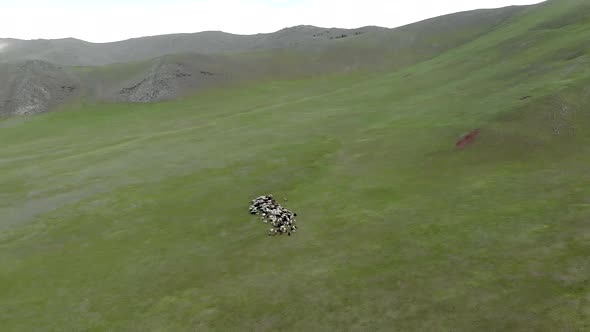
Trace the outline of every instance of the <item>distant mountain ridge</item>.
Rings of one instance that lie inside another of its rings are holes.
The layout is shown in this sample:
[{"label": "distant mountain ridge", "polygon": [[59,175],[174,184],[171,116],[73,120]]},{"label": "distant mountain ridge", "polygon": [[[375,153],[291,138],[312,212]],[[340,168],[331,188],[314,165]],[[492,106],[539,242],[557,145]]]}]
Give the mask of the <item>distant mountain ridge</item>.
[{"label": "distant mountain ridge", "polygon": [[425,34],[436,34],[453,33],[460,31],[468,36],[471,32],[464,29],[486,30],[525,10],[528,6],[512,6],[498,9],[470,11],[438,17],[393,29],[371,26],[354,29],[326,28],[304,25],[287,28],[271,33],[248,35],[239,35],[216,31],[211,31],[142,37],[121,41],[106,43],[94,43],[72,38],[49,40],[42,39],[34,40],[0,39],[0,43],[5,45],[0,52],[0,62],[27,60],[41,60],[61,65],[76,66],[96,66],[146,60],[166,55],[182,53],[216,54],[223,53],[238,53],[288,48],[309,51],[341,45],[344,41],[386,48],[396,48],[396,42],[402,42],[418,38]]},{"label": "distant mountain ridge", "polygon": [[469,11],[438,17],[393,29],[370,26],[354,29],[326,28],[304,25],[286,28],[273,33],[252,35],[236,35],[217,31],[144,37],[109,43],[92,43],[72,38],[53,40],[36,40],[0,39],[0,116],[39,113],[54,109],[70,100],[83,99],[96,101],[151,102],[172,99],[220,85],[264,79],[287,79],[312,75],[345,72],[357,70],[394,70],[427,60],[476,39],[529,10],[530,6],[513,6],[498,9]]},{"label": "distant mountain ridge", "polygon": [[354,29],[329,29],[307,26],[299,26],[280,30],[274,33],[251,35],[238,35],[217,31],[210,31],[194,33],[176,34],[143,37],[108,43],[92,43],[72,38],[51,40],[32,40],[0,39],[0,43],[6,45],[0,55],[0,62],[28,59],[41,60],[63,65],[80,66],[95,66],[145,60],[170,54],[185,53],[215,54],[222,53],[243,52],[284,48],[308,44],[312,45],[348,36],[354,36],[370,32],[388,30],[384,28],[370,27]]}]

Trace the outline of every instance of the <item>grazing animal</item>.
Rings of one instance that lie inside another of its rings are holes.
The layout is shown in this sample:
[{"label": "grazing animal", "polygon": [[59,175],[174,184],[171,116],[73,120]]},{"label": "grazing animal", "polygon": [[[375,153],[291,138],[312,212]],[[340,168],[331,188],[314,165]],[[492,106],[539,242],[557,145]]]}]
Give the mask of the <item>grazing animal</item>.
[{"label": "grazing animal", "polygon": [[295,224],[295,217],[297,214],[290,211],[281,206],[273,199],[272,195],[268,195],[264,196],[260,196],[253,200],[252,199],[251,205],[249,210],[251,214],[259,214],[264,223],[269,223],[274,227],[269,230],[268,235],[281,235],[286,233],[291,237],[291,232],[295,232],[296,229]]},{"label": "grazing animal", "polygon": [[464,136],[458,141],[456,143],[456,147],[460,149],[461,149],[465,148],[468,144],[472,143],[479,135],[480,133],[480,129],[475,129],[470,132]]}]

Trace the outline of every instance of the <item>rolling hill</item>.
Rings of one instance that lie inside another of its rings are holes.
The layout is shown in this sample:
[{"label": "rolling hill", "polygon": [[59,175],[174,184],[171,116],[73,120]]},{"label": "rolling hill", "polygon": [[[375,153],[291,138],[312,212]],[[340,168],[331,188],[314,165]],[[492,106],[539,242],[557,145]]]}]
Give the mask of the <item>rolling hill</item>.
[{"label": "rolling hill", "polygon": [[356,29],[324,28],[311,26],[300,26],[288,28],[269,34],[245,35],[237,35],[216,31],[211,31],[189,34],[179,34],[145,37],[110,43],[91,43],[71,38],[56,40],[30,40],[0,39],[0,44],[4,45],[0,53],[0,62],[8,62],[18,60],[40,60],[66,66],[96,66],[147,60],[167,55],[182,53],[213,54],[228,53],[239,53],[278,49],[296,49],[310,51],[320,51],[325,48],[346,44],[352,40],[359,43],[374,47],[383,47],[387,49],[409,48],[413,45],[441,39],[437,47],[443,48],[445,43],[455,46],[491,29],[525,10],[527,6],[488,10],[482,10],[448,15],[420,22],[396,29],[388,29],[377,27],[363,27]]},{"label": "rolling hill", "polygon": [[[329,29],[310,26],[301,26],[283,29],[275,33],[246,36],[233,35],[220,32],[208,32],[147,37],[113,43],[95,44],[73,39],[26,41],[0,38],[0,65],[7,71],[17,71],[24,61],[33,65],[42,61],[62,70],[58,75],[70,77],[77,82],[74,98],[99,101],[153,102],[186,96],[209,88],[260,80],[293,78],[359,70],[394,70],[429,58],[474,39],[526,11],[530,7],[509,7],[495,10],[480,10],[449,15],[420,22],[396,29],[365,27],[357,29]],[[11,87],[19,84],[15,76],[5,75],[0,90],[0,115],[20,114],[18,110],[29,109],[28,113],[39,113],[62,107],[64,100],[60,94],[51,93],[44,97],[52,101],[39,103],[37,108],[30,109]],[[49,89],[59,91],[64,84],[54,81],[55,70],[22,73],[18,78],[34,83],[31,88],[37,90]]]},{"label": "rolling hill", "polygon": [[[81,99],[66,103],[61,112],[0,119],[0,298],[0,320],[4,331],[499,331],[586,331],[590,325],[590,223],[590,189],[587,169],[590,162],[590,5],[583,0],[551,1],[524,9],[503,24],[437,54],[419,52],[415,61],[388,63],[389,70],[360,67],[353,71],[337,70],[319,75],[267,75],[209,89],[185,98],[154,103],[134,103]],[[75,68],[81,81],[123,82],[130,77],[151,77],[128,94],[142,97],[142,84],[154,84],[178,73],[194,73],[192,55],[170,55],[161,59],[98,67]],[[266,225],[248,213],[249,200],[266,193],[273,193],[287,209],[297,212],[298,232],[293,236],[268,237]],[[283,64],[299,63],[299,54],[264,52],[221,57],[202,55],[200,61],[216,74],[226,62],[241,61],[268,56]],[[462,150],[454,142],[478,127],[481,134]]]}]

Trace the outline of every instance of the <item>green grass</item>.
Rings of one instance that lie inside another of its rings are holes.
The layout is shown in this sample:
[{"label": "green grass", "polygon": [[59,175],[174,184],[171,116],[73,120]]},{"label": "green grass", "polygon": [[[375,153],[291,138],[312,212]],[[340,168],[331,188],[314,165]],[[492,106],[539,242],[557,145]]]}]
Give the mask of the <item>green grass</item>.
[{"label": "green grass", "polygon": [[[343,330],[456,331],[582,331],[590,329],[590,230],[589,143],[590,59],[587,51],[588,25],[568,25],[555,30],[531,29],[544,21],[557,20],[557,2],[550,2],[513,23],[431,60],[396,72],[374,75],[356,74],[260,84],[208,92],[186,100],[148,105],[114,104],[83,105],[61,112],[0,121],[0,320],[3,331],[339,331]],[[298,213],[299,232],[292,237],[267,237],[265,224],[247,213],[249,200],[266,192],[289,200],[283,204]],[[456,139],[473,128],[482,128],[481,137],[464,151],[453,149]],[[584,50],[582,55],[571,60],[561,58],[562,50]],[[530,38],[528,47],[515,51],[514,47]],[[552,131],[560,124],[560,136]]]}]

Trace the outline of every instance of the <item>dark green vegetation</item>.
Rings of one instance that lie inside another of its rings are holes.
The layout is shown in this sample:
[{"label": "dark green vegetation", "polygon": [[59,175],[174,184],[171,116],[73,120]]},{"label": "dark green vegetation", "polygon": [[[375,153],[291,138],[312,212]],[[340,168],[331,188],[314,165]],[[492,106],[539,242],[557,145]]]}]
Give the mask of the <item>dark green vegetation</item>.
[{"label": "dark green vegetation", "polygon": [[[244,330],[271,331],[390,330],[411,331],[584,331],[590,329],[590,191],[588,169],[590,161],[590,53],[590,8],[585,1],[553,1],[537,7],[473,41],[422,63],[379,74],[359,72],[296,80],[271,81],[209,92],[188,99],[156,104],[77,104],[64,111],[27,118],[11,118],[0,121],[0,181],[0,319],[3,331],[221,331]],[[284,206],[298,213],[299,232],[293,237],[266,237],[264,224],[247,213],[249,199],[267,193],[289,198]],[[454,150],[455,140],[473,128],[482,128],[478,140],[463,151]]]}]

